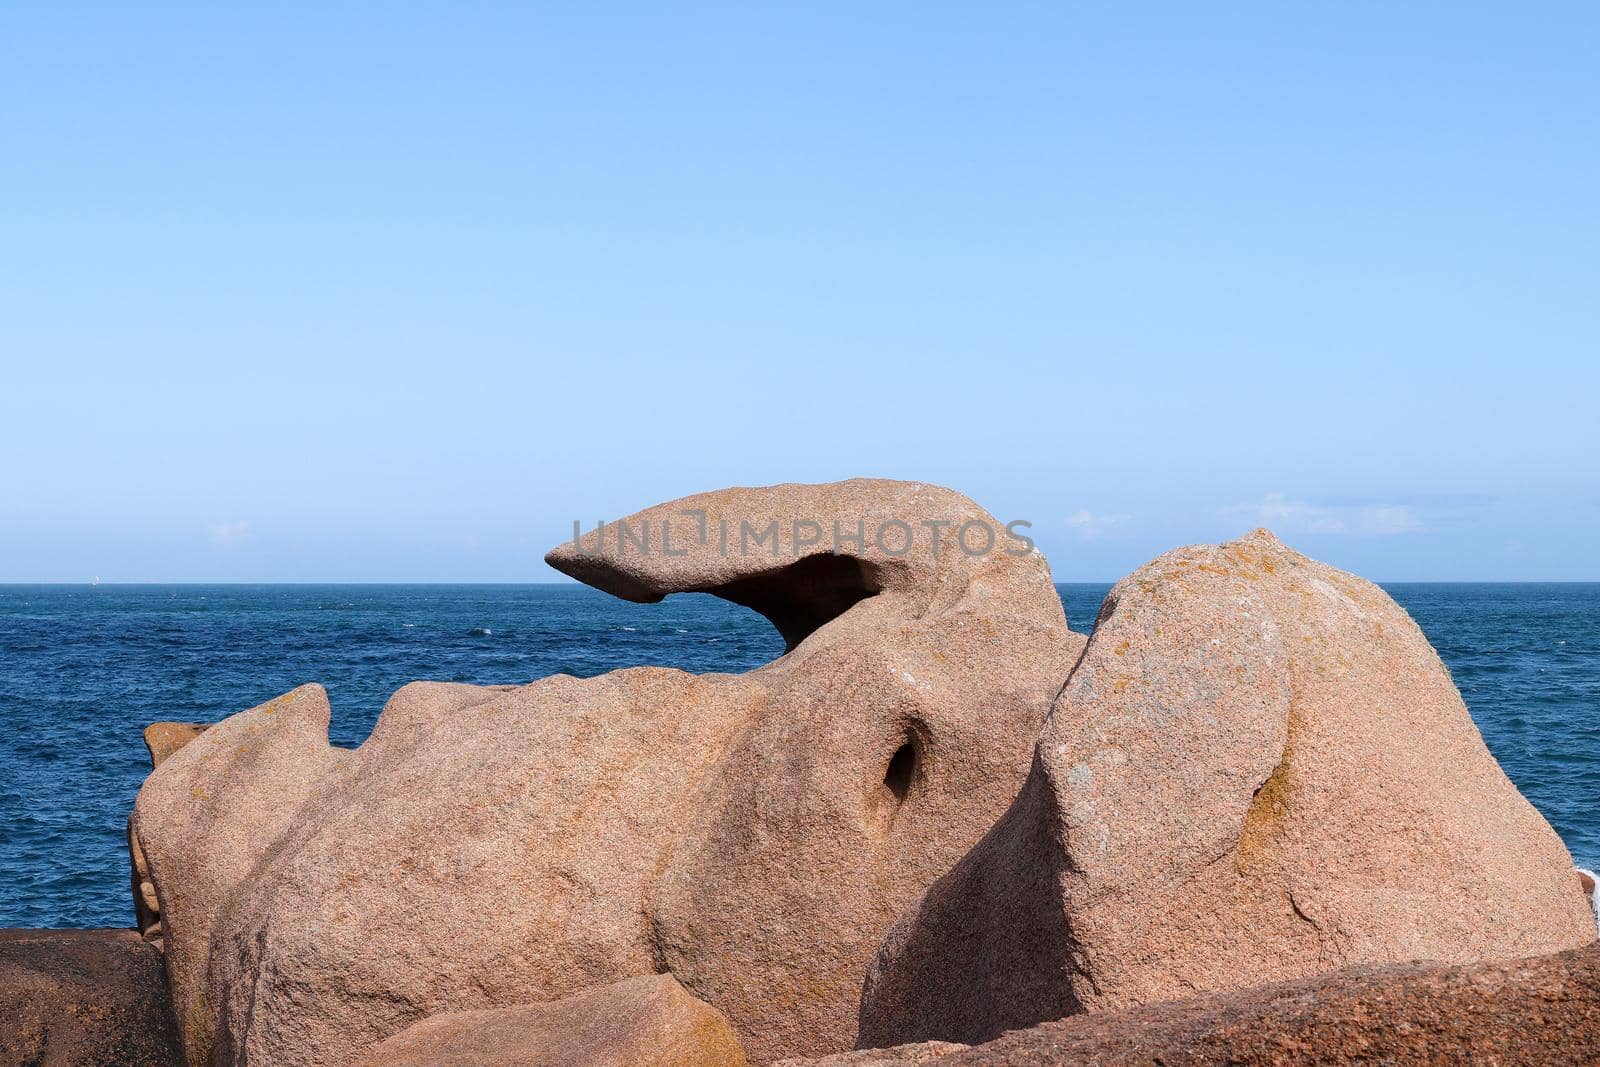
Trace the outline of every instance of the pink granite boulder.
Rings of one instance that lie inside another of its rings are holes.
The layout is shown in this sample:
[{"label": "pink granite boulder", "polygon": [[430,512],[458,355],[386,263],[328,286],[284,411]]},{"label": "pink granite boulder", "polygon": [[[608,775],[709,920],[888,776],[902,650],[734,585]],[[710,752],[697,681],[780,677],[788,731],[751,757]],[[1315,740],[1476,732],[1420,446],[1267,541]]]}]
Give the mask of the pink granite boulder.
[{"label": "pink granite boulder", "polygon": [[984,840],[901,917],[872,964],[861,1007],[861,1048],[935,1039],[975,1043],[1044,1020],[1301,977],[1352,964],[1421,959],[1466,963],[1550,953],[1591,943],[1596,932],[1565,847],[1490,756],[1445,668],[1414,622],[1379,587],[1290,551],[1264,530],[1236,542],[1171,551],[1118,583],[1040,738],[1031,775],[1012,808]]}]

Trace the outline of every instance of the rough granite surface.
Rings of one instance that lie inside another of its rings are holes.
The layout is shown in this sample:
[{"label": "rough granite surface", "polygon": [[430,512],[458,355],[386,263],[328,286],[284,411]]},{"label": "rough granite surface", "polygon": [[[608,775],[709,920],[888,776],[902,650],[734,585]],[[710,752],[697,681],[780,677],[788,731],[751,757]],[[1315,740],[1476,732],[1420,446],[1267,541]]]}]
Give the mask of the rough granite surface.
[{"label": "rough granite surface", "polygon": [[669,974],[628,979],[557,1001],[518,1007],[458,1012],[424,1019],[381,1043],[361,1060],[359,1067],[743,1067],[747,1062],[736,1034],[720,1012],[689,995]]},{"label": "rough granite surface", "polygon": [[1307,976],[1352,964],[1425,959],[1456,963],[1513,959],[1589,945],[1597,933],[1567,849],[1490,756],[1443,664],[1412,620],[1378,586],[1296,554],[1264,530],[1232,543],[1176,549],[1139,569],[1111,590],[1088,647],[1053,708],[1026,785],[994,830],[902,916],[872,964],[863,994],[859,1045],[868,1048],[935,1038],[974,1044],[1040,1021]]},{"label": "rough granite surface", "polygon": [[131,930],[0,930],[0,1064],[34,1067],[175,1067],[183,1062],[170,1010],[161,954]]}]

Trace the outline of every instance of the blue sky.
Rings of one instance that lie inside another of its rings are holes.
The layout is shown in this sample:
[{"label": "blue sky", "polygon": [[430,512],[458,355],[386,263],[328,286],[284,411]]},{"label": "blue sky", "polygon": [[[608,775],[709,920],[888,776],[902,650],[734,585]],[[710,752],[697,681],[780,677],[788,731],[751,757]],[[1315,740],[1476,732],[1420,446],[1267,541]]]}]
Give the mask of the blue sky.
[{"label": "blue sky", "polygon": [[0,577],[546,578],[542,552],[585,522],[720,485],[876,475],[930,480],[966,491],[1003,519],[1030,519],[1059,579],[1113,579],[1174,544],[1228,537],[1265,522],[1302,550],[1378,579],[1600,578],[1600,315],[1600,71],[1592,60],[1600,15],[1589,5],[692,5],[280,5],[245,11],[220,6],[7,4],[0,27]]}]

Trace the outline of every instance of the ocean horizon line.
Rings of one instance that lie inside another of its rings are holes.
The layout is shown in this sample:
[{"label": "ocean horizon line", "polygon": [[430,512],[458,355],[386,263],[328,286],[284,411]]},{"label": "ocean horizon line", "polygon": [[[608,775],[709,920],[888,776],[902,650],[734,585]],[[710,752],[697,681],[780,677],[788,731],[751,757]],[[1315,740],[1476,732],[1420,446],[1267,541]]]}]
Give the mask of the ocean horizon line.
[{"label": "ocean horizon line", "polygon": [[[572,578],[561,576],[548,578],[513,578],[491,577],[433,578],[389,577],[365,578],[211,578],[207,577],[191,578],[18,578],[0,577],[0,587],[37,586],[305,586],[328,585],[351,586],[412,586],[416,585],[471,586],[544,585],[593,588]],[[1446,578],[1442,579],[1388,578],[1368,579],[1379,585],[1529,585],[1560,584],[1569,585],[1600,584],[1600,578]],[[1112,578],[1053,578],[1054,585],[1113,585],[1127,575]]]}]

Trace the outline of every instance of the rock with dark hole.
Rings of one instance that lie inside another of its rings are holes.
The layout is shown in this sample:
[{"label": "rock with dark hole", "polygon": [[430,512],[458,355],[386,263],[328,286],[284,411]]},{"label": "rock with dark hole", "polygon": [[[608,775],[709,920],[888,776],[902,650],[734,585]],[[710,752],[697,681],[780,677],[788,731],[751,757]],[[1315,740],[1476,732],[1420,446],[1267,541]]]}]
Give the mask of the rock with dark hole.
[{"label": "rock with dark hole", "polygon": [[557,1001],[533,1005],[451,1013],[422,1020],[381,1043],[361,1060],[359,1067],[744,1067],[746,1059],[737,1036],[722,1013],[687,993],[670,975],[653,975],[624,980]]},{"label": "rock with dark hole", "polygon": [[1304,976],[1354,963],[1422,959],[1464,963],[1546,953],[1592,943],[1596,933],[1565,846],[1503,773],[1484,745],[1445,668],[1411,618],[1376,586],[1301,556],[1261,530],[1234,543],[1176,549],[1116,585],[1040,739],[1033,771],[1012,808],[979,845],[906,912],[874,961],[863,995],[859,1041],[864,1048],[930,1039],[976,1042],[1047,1019]]},{"label": "rock with dark hole", "polygon": [[161,955],[131,930],[0,930],[0,1064],[56,1067],[175,1067],[183,1063],[173,1025]]},{"label": "rock with dark hole", "polygon": [[728,1015],[755,1061],[851,1047],[863,971],[896,914],[962,855],[1004,810],[1026,776],[1038,730],[1085,639],[1068,631],[1045,561],[964,496],[917,483],[861,481],[725,491],[653,508],[550,555],[552,564],[616,594],[647,602],[678,591],[713,592],[771,618],[790,646],[783,658],[745,675],[702,675],[644,666],[581,680],[560,675],[510,690],[416,682],[395,693],[366,743],[350,752],[328,746],[326,696],[314,685],[210,727],[160,766],[142,788],[131,829],[155,890],[191,1063],[340,1064],[414,1022],[439,1013],[544,1002],[633,976],[670,972],[694,995]]},{"label": "rock with dark hole", "polygon": [[971,1049],[952,1045],[930,1058],[925,1044],[887,1048],[808,1061],[790,1061],[780,1067],[908,1067],[929,1063],[947,1067],[1041,1067],[1068,1064],[1083,1067],[1182,1065],[1194,1067],[1280,1067],[1284,1065],[1589,1064],[1600,1062],[1600,946],[1515,961],[1458,965],[1415,963],[1359,966],[1296,981],[1163,1002],[1124,1011],[1095,1012],[1014,1031]]}]

